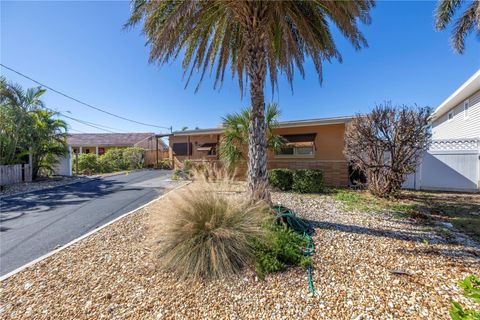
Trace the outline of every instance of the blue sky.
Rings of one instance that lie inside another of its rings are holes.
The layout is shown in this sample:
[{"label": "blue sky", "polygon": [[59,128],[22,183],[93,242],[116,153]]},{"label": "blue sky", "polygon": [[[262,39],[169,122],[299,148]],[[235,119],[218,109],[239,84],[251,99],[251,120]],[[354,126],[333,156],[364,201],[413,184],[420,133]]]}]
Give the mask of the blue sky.
[{"label": "blue sky", "polygon": [[[144,122],[179,129],[184,126],[205,128],[217,126],[222,116],[248,105],[248,97],[241,99],[236,81],[227,78],[221,90],[213,90],[213,82],[207,77],[196,95],[194,84],[185,89],[179,61],[162,67],[148,64],[148,49],[139,29],[124,31],[122,26],[129,16],[129,2],[17,2],[1,1],[1,62],[50,86],[86,102],[122,116]],[[436,107],[480,67],[480,43],[473,35],[468,38],[466,52],[462,55],[454,54],[449,43],[450,32],[436,32],[433,27],[433,13],[436,2],[420,1],[399,2],[379,1],[372,13],[372,25],[361,27],[370,47],[356,52],[338,32],[333,33],[344,61],[324,65],[324,81],[321,87],[311,64],[307,63],[305,80],[299,76],[295,77],[293,94],[284,78],[280,80],[278,95],[267,91],[267,101],[278,102],[282,112],[281,120],[290,120],[348,115],[368,111],[377,103],[390,100],[394,103]],[[127,131],[162,131],[158,129],[127,122],[87,108],[52,92],[47,92],[44,97],[47,106],[80,119]],[[0,72],[9,79],[26,87],[36,86],[31,82],[2,68]],[[96,129],[68,120],[72,129],[84,132],[102,132]]]}]

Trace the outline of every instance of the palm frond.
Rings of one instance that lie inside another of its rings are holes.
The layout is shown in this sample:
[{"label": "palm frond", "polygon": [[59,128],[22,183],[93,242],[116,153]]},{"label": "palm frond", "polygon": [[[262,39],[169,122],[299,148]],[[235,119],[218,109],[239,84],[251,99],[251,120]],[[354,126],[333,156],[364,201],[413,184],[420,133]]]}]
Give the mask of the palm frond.
[{"label": "palm frond", "polygon": [[[223,125],[225,129],[221,142],[219,150],[220,157],[227,165],[232,170],[241,160],[245,160],[247,151],[246,147],[248,144],[248,130],[251,113],[250,108],[244,108],[238,113],[232,113],[223,118]],[[267,145],[270,150],[278,150],[284,145],[285,139],[278,135],[273,135],[273,129],[278,126],[278,119],[280,115],[280,111],[278,105],[274,103],[266,105],[265,115],[267,126]]]},{"label": "palm frond", "polygon": [[439,0],[435,14],[435,23],[436,29],[440,31],[445,29],[450,22],[455,13],[456,9],[462,4],[462,0]]},{"label": "palm frond", "polygon": [[357,20],[367,24],[370,20],[369,11],[374,5],[373,0],[339,1],[247,1],[227,0],[217,1],[171,0],[166,1],[146,0],[133,0],[131,4],[132,14],[124,27],[130,27],[142,23],[150,51],[150,59],[152,63],[165,64],[183,55],[182,64],[187,85],[195,72],[200,73],[196,90],[207,72],[214,77],[214,87],[217,88],[223,81],[226,69],[230,68],[233,77],[237,77],[241,92],[248,80],[246,69],[247,59],[246,54],[251,34],[248,28],[254,13],[258,19],[256,29],[263,41],[262,49],[265,53],[272,89],[277,87],[277,76],[283,73],[292,86],[295,69],[303,78],[305,58],[311,58],[321,81],[323,61],[341,60],[341,56],[336,47],[330,29],[331,20],[356,49],[366,46],[366,41],[357,26]]},{"label": "palm frond", "polygon": [[[451,40],[454,51],[460,54],[464,52],[465,46],[465,38],[476,29],[478,35],[480,36],[480,1],[476,0],[471,2],[455,23],[452,33],[452,37]],[[437,30],[444,30],[451,21],[457,10],[461,8],[463,0],[440,0],[436,9],[435,15],[436,15],[435,25]]]}]

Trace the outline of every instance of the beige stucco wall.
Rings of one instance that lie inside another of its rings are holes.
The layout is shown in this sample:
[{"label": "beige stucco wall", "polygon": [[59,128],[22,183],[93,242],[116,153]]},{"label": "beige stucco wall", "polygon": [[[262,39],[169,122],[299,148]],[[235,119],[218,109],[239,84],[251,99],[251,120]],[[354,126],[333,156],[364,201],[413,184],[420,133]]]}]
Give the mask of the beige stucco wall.
[{"label": "beige stucco wall", "polygon": [[[344,140],[345,124],[332,124],[330,125],[322,125],[298,127],[286,128],[278,128],[274,130],[274,134],[284,135],[297,134],[305,134],[316,133],[315,144],[315,154],[312,156],[277,156],[271,151],[268,152],[268,165],[269,169],[276,168],[289,168],[293,169],[304,168],[317,168],[323,170],[327,185],[338,186],[344,186],[348,185],[348,165],[345,157],[343,153],[344,145]],[[218,160],[218,156],[207,156],[207,151],[198,151],[197,148],[204,143],[212,143],[219,142],[221,138],[218,134],[205,135],[177,136],[170,136],[169,141],[171,157],[178,166],[186,159],[195,160]],[[192,142],[192,156],[177,156],[173,155],[172,150],[173,143],[183,143]]]}]

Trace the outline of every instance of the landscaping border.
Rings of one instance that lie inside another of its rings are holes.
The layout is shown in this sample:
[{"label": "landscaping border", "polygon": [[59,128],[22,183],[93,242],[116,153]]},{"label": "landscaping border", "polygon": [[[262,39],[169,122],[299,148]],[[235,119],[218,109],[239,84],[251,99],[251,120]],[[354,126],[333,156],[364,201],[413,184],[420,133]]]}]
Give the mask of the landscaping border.
[{"label": "landscaping border", "polygon": [[189,184],[192,181],[186,181],[186,182],[170,190],[156,198],[143,205],[128,212],[110,221],[103,225],[98,227],[91,231],[77,238],[58,248],[53,250],[46,254],[35,259],[0,277],[0,282],[1,282],[18,273],[39,262],[44,260],[49,257],[69,247],[94,234],[108,226],[124,218],[137,211],[142,209],[147,206],[163,198],[168,194],[173,191],[177,190]]}]

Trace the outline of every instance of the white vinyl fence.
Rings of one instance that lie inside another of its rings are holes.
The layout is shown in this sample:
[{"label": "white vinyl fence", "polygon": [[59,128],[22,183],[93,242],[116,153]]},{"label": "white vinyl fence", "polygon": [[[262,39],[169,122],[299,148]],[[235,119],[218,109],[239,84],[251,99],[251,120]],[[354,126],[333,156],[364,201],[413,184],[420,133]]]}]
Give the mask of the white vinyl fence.
[{"label": "white vinyl fence", "polygon": [[29,164],[17,164],[15,165],[0,165],[0,186],[15,184],[23,182],[28,182],[32,181],[32,166]]},{"label": "white vinyl fence", "polygon": [[72,148],[69,146],[67,154],[63,157],[60,158],[58,163],[57,164],[54,169],[54,173],[57,175],[70,176],[72,175],[72,158],[71,160],[72,154]]},{"label": "white vinyl fence", "polygon": [[424,154],[421,164],[415,173],[408,176],[403,186],[408,189],[427,190],[460,191],[474,192],[479,191],[480,183],[480,139],[474,138],[470,139],[433,140],[429,151]]}]

